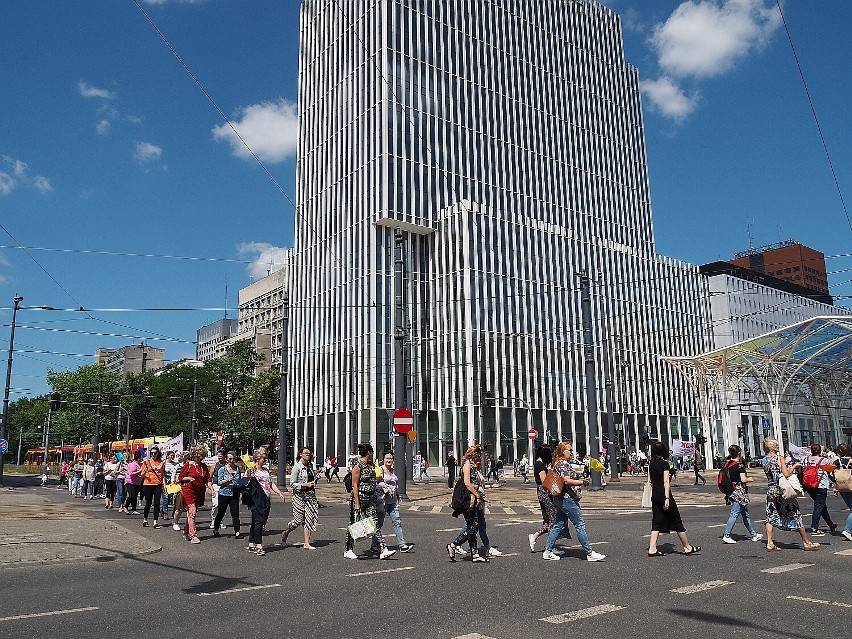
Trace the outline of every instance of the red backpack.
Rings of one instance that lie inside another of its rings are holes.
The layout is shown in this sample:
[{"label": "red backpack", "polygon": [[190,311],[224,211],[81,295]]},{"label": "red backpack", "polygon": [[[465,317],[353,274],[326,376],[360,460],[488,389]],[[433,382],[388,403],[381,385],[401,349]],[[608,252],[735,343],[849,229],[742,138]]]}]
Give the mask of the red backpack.
[{"label": "red backpack", "polygon": [[[817,489],[819,486],[821,478],[820,472],[821,472],[820,466],[823,462],[825,458],[821,456],[817,465],[811,465],[809,464],[804,468],[802,478],[802,484],[804,488],[813,489]],[[809,455],[808,462],[811,458]]]}]

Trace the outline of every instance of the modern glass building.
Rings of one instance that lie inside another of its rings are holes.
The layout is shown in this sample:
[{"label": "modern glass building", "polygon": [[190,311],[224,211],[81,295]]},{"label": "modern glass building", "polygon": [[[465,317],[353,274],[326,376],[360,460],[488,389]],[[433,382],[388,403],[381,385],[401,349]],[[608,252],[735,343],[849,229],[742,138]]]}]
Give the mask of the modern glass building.
[{"label": "modern glass building", "polygon": [[[656,255],[637,71],[624,62],[619,16],[596,2],[580,0],[421,0],[304,0],[301,7],[300,118],[295,246],[291,274],[290,417],[294,418],[298,442],[314,446],[318,456],[351,452],[356,441],[372,441],[379,449],[388,438],[396,370],[404,370],[408,406],[415,411],[420,450],[435,464],[452,444],[458,453],[469,441],[489,441],[491,452],[510,461],[526,451],[531,425],[546,439],[569,438],[582,451],[593,427],[586,418],[584,345],[593,351],[599,377],[595,381],[601,414],[610,403],[629,449],[643,436],[688,439],[699,429],[698,409],[680,377],[659,356],[693,355],[710,349],[706,282],[695,267]],[[579,279],[584,273],[591,281],[593,339],[583,343]],[[406,358],[397,368],[394,354],[395,293],[404,304]],[[395,229],[402,229],[404,286],[395,290]]]}]

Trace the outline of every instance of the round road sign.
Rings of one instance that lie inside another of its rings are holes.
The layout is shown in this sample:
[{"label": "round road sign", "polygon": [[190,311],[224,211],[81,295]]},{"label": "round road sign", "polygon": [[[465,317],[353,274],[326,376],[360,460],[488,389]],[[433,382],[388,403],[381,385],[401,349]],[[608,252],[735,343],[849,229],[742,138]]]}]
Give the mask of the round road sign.
[{"label": "round road sign", "polygon": [[536,440],[538,436],[538,432],[534,429],[530,429],[528,432],[528,438],[531,440]]},{"label": "round road sign", "polygon": [[0,454],[4,454],[8,451],[9,443],[8,445],[8,440],[4,439],[0,439]]},{"label": "round road sign", "polygon": [[412,412],[406,408],[398,408],[393,414],[393,427],[396,432],[400,434],[405,434],[412,430],[414,425],[414,420]]}]

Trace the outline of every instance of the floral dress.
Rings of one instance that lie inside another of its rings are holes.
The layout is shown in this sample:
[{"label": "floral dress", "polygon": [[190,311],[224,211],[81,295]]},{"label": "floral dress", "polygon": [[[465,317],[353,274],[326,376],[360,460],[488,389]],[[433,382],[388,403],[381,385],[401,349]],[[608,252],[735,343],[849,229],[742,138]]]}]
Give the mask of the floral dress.
[{"label": "floral dress", "polygon": [[796,530],[802,527],[802,519],[798,503],[795,497],[791,499],[784,499],[783,492],[779,486],[779,481],[782,471],[778,455],[772,456],[767,455],[763,458],[762,462],[767,479],[766,508],[766,522],[770,525],[784,529]]}]

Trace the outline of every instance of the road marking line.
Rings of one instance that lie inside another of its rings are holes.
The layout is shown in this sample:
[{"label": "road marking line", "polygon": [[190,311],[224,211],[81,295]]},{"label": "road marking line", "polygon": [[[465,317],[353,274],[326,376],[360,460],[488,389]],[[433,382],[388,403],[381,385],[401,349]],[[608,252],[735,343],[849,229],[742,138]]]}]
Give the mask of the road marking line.
[{"label": "road marking line", "polygon": [[[521,554],[522,553],[504,553],[497,557],[492,557],[498,559],[506,557],[517,556]],[[492,559],[491,555],[490,557],[489,555],[489,560]]]},{"label": "road marking line", "polygon": [[715,580],[708,582],[671,589],[670,592],[681,594],[693,594],[715,588],[732,584],[733,582],[721,580]]},{"label": "road marking line", "polygon": [[83,612],[98,610],[98,607],[84,607],[86,608],[67,609],[47,612],[24,614],[0,618],[0,622],[41,617],[60,615]]},{"label": "road marking line", "polygon": [[455,639],[495,639],[478,633],[470,633],[468,634],[462,635],[452,638]]},{"label": "road marking line", "polygon": [[[591,546],[608,544],[611,543],[607,541],[603,541],[601,542],[594,542],[590,543]],[[580,543],[575,545],[565,547],[563,548],[574,549],[578,549],[583,547]]]},{"label": "road marking line", "polygon": [[420,505],[413,505],[415,506],[411,506],[407,509],[410,511],[420,511],[421,507]]},{"label": "road marking line", "polygon": [[436,514],[440,514],[443,508],[442,506],[433,506],[431,509],[431,513]]},{"label": "road marking line", "polygon": [[509,507],[504,507],[505,514],[514,515],[516,514],[516,512],[513,508]]},{"label": "road marking line", "polygon": [[512,521],[510,522],[506,522],[498,524],[494,524],[494,527],[503,527],[521,525],[525,525],[533,523],[541,523],[536,521]]},{"label": "road marking line", "polygon": [[852,549],[846,549],[848,550],[839,551],[834,553],[835,555],[848,556],[852,555]]},{"label": "road marking line", "polygon": [[782,573],[799,569],[813,566],[815,564],[807,563],[792,563],[794,564],[789,564],[761,570],[761,572],[767,573],[774,574]]},{"label": "road marking line", "polygon": [[408,567],[403,567],[381,570],[371,571],[359,573],[351,573],[346,576],[350,577],[355,577],[364,576],[387,573],[410,570],[415,568],[412,566],[406,566]]},{"label": "road marking line", "polygon": [[615,513],[615,514],[619,516],[623,516],[635,514],[639,514],[644,513],[649,511],[647,509],[643,509],[641,510],[628,510],[622,511]]},{"label": "road marking line", "polygon": [[552,616],[539,619],[541,621],[557,624],[575,621],[598,615],[621,610],[625,608],[624,606],[617,606],[609,604],[606,604],[584,609]]},{"label": "road marking line", "polygon": [[441,529],[435,531],[437,532],[458,532],[460,528],[458,527],[453,527],[455,528]]},{"label": "road marking line", "polygon": [[281,586],[281,584],[276,584],[242,587],[213,592],[195,593],[199,596],[211,596],[216,595],[229,594],[238,592],[249,591],[272,588]]},{"label": "road marking line", "polygon": [[835,606],[845,608],[852,608],[852,604],[823,600],[812,598],[797,596],[788,596],[785,598],[796,600],[812,603],[816,603]]},{"label": "road marking line", "polygon": [[723,524],[708,525],[707,528],[716,528],[723,527],[727,526],[727,523]]}]

